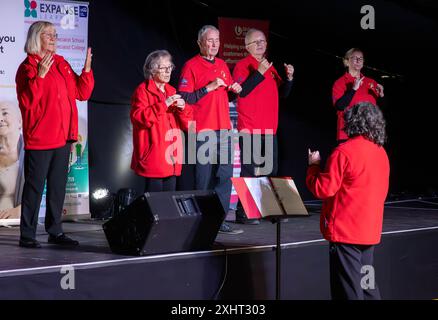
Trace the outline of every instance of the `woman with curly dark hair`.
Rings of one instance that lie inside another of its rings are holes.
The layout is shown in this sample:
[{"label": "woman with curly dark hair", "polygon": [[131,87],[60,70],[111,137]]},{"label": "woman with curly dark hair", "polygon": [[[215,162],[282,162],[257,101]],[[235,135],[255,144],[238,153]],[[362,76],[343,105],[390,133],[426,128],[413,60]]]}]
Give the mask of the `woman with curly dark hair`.
[{"label": "woman with curly dark hair", "polygon": [[320,221],[320,227],[324,238],[330,242],[330,273],[331,293],[333,299],[380,299],[380,294],[374,278],[373,257],[374,246],[380,242],[383,222],[384,203],[388,192],[390,167],[388,158],[383,146],[386,139],[385,126],[385,121],[379,108],[368,102],[356,104],[344,114],[345,125],[344,129],[349,138],[346,142],[339,145],[330,156],[327,162],[325,170],[321,171],[320,164],[321,159],[318,151],[313,152],[309,151],[309,165],[306,182],[309,189],[317,198],[324,200]]}]

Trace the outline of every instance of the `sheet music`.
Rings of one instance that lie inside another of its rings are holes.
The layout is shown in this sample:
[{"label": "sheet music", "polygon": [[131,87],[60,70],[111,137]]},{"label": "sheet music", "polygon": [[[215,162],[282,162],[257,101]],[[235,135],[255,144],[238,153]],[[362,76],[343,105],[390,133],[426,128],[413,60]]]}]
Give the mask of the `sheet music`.
[{"label": "sheet music", "polygon": [[280,206],[277,199],[272,187],[270,180],[266,177],[261,177],[259,178],[244,178],[246,184],[251,195],[255,202],[258,209],[263,217],[274,215],[282,215],[283,211]]},{"label": "sheet music", "polygon": [[305,207],[300,196],[297,188],[293,180],[284,178],[270,178],[271,182],[275,190],[279,200],[282,204],[287,214],[292,215],[308,215],[307,209]]}]

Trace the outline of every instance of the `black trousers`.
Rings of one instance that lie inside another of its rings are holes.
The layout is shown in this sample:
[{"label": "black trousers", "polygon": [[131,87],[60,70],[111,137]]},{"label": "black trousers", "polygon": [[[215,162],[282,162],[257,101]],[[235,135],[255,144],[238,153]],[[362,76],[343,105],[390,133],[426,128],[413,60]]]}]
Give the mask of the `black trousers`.
[{"label": "black trousers", "polygon": [[[261,176],[276,176],[278,172],[278,144],[276,135],[252,134],[246,134],[240,133],[239,142],[240,154],[241,172],[240,177],[255,177],[259,167],[272,167],[272,169]],[[258,163],[255,158],[257,155],[266,159],[264,163]],[[266,148],[267,144],[267,140],[272,138],[272,149]],[[259,140],[260,144],[254,143],[254,142]],[[268,161],[273,165],[266,165]],[[248,160],[250,161],[243,161]]]},{"label": "black trousers", "polygon": [[[330,243],[330,276],[331,294],[333,300],[381,300],[380,293],[375,278],[373,263],[374,246],[356,245],[334,243]],[[373,271],[371,274],[370,267]]]},{"label": "black trousers", "polygon": [[61,222],[62,212],[65,196],[68,171],[68,165],[71,143],[68,143],[64,146],[59,148],[47,150],[25,150],[24,165],[25,180],[22,197],[20,230],[22,238],[35,239],[41,200],[43,194],[45,183],[47,180],[46,203],[45,230],[50,234],[56,236],[63,232]]},{"label": "black trousers", "polygon": [[171,191],[175,191],[176,189],[176,176],[168,176],[170,177],[162,178],[145,178],[145,192],[156,192]]}]

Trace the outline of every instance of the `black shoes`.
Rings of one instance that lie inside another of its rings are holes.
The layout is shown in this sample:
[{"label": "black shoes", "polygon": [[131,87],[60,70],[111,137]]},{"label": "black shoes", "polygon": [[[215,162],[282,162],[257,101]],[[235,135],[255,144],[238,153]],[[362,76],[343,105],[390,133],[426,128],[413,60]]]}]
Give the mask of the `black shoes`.
[{"label": "black shoes", "polygon": [[20,238],[19,242],[19,246],[21,247],[30,248],[41,248],[41,245],[37,240],[28,238]]},{"label": "black shoes", "polygon": [[228,223],[224,222],[223,222],[221,226],[220,225],[219,233],[223,234],[234,235],[243,233],[243,230],[239,229],[235,229],[231,227]]},{"label": "black shoes", "polygon": [[57,236],[49,235],[48,239],[48,243],[50,244],[54,244],[68,246],[75,246],[79,245],[79,242],[70,238],[63,233]]},{"label": "black shoes", "polygon": [[247,218],[245,213],[238,209],[236,210],[235,223],[250,225],[259,225],[260,223],[260,219],[249,219]]}]

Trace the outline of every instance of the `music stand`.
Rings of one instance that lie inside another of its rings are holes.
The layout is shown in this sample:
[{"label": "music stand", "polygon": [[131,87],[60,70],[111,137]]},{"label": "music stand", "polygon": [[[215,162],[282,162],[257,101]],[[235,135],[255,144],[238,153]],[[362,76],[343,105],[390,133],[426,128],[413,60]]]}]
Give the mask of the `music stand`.
[{"label": "music stand", "polygon": [[276,178],[270,177],[259,177],[257,178],[232,178],[232,181],[245,212],[248,219],[260,218],[267,219],[276,224],[276,299],[281,300],[281,221],[293,216],[307,216],[309,215],[303,203],[293,180],[289,177]]}]

